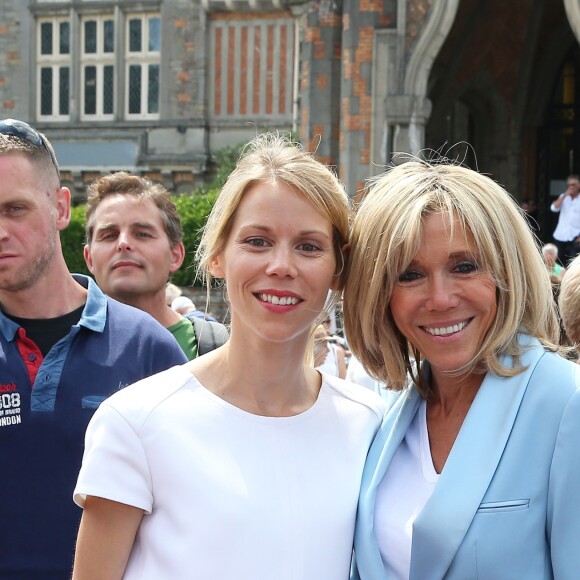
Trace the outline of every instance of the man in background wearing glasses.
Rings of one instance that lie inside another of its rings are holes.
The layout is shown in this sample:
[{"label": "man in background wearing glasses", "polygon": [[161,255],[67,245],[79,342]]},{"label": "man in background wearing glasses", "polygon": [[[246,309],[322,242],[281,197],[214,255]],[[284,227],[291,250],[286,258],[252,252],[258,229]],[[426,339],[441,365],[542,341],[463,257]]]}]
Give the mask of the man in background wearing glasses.
[{"label": "man in background wearing glasses", "polygon": [[85,428],[94,411],[107,396],[126,385],[187,360],[177,342],[160,324],[147,314],[106,297],[92,280],[84,276],[70,274],[63,256],[59,234],[70,222],[70,191],[60,185],[58,167],[52,147],[44,136],[25,123],[11,119],[0,121],[0,465],[2,469],[0,487],[2,534],[0,544],[0,577],[4,580],[69,580],[80,511],[72,501],[72,494],[81,461]]}]

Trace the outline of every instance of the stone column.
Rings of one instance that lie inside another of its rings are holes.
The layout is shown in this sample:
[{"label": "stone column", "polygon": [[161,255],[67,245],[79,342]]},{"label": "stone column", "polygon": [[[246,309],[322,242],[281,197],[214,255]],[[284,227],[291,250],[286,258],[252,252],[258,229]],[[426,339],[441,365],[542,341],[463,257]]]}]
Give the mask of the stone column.
[{"label": "stone column", "polygon": [[342,3],[337,0],[323,0],[309,3],[303,17],[304,25],[301,53],[300,104],[300,138],[309,150],[315,152],[318,160],[335,167],[338,163],[339,148],[341,60],[341,35]]},{"label": "stone column", "polygon": [[424,147],[425,127],[431,112],[431,101],[424,96],[404,95],[389,96],[385,103],[386,113],[387,131],[391,131],[388,141],[390,141],[392,150],[387,152],[391,154],[406,153],[417,156]]}]

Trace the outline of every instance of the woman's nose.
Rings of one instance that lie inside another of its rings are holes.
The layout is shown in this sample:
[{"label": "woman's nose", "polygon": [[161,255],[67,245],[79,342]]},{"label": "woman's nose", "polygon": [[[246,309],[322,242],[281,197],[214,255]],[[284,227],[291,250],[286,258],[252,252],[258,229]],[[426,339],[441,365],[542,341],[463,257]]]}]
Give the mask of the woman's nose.
[{"label": "woman's nose", "polygon": [[276,275],[280,277],[287,277],[285,276],[295,277],[297,272],[294,253],[291,249],[279,246],[273,249],[270,255],[270,259],[266,270],[268,275]]},{"label": "woman's nose", "polygon": [[429,281],[428,290],[427,303],[426,305],[429,310],[445,310],[456,307],[459,303],[459,298],[457,288],[455,283],[450,276],[440,275],[436,275]]}]

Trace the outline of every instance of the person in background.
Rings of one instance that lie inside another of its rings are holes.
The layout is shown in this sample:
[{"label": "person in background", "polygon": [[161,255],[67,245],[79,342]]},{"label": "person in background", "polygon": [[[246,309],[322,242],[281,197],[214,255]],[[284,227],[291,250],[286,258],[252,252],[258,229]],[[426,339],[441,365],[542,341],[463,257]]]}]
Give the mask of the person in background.
[{"label": "person in background", "polygon": [[558,302],[562,323],[568,343],[572,345],[576,351],[576,358],[578,361],[578,350],[580,347],[580,257],[576,257],[570,264],[561,282]]},{"label": "person in background", "polygon": [[[124,172],[119,172],[98,178],[89,186],[86,213],[86,243],[84,253],[86,263],[101,289],[108,295],[122,302],[143,310],[152,316],[172,333],[190,361],[198,355],[200,337],[191,321],[177,313],[166,303],[166,287],[169,277],[180,268],[185,257],[180,217],[169,193],[161,184],[155,184],[146,178]],[[227,330],[220,324],[219,331],[223,333],[223,340],[216,342],[217,347],[227,338]],[[212,333],[213,329],[205,325],[199,332]]]},{"label": "person in background", "polygon": [[335,341],[322,324],[315,329],[314,336],[314,365],[316,369],[332,376],[337,376],[344,379],[346,375],[346,357],[344,349]]},{"label": "person in background", "polygon": [[559,355],[559,327],[549,277],[533,235],[510,195],[490,178],[460,166],[411,160],[376,178],[353,220],[350,261],[343,301],[345,328],[351,349],[373,377],[387,383],[392,397],[385,418],[369,452],[362,481],[355,537],[355,576],[365,580],[401,579],[494,580],[501,578],[536,580],[571,580],[578,577],[580,558],[577,539],[580,535],[580,368]]},{"label": "person in background", "polygon": [[345,246],[349,224],[349,200],[338,180],[327,167],[279,135],[262,134],[250,143],[219,195],[205,227],[197,255],[208,286],[214,277],[225,281],[231,314],[231,338],[225,345],[203,357],[141,383],[107,402],[88,428],[84,460],[74,498],[84,508],[73,574],[74,580],[188,578],[194,565],[196,577],[243,580],[285,578],[289,580],[338,580],[348,577],[360,476],[367,451],[383,414],[384,404],[375,393],[318,372],[304,360],[313,329],[320,317],[330,288],[337,292],[342,288]]},{"label": "person in background", "polygon": [[213,316],[209,315],[202,311],[197,309],[195,303],[189,298],[185,296],[178,296],[171,302],[171,308],[186,318],[197,318],[214,321],[217,321]]},{"label": "person in background", "polygon": [[[558,304],[561,282],[566,271],[566,270],[562,265],[558,263],[558,247],[554,244],[549,243],[541,247],[542,256],[548,272],[549,273],[553,296],[557,310],[559,310]],[[561,332],[560,335],[560,343],[565,343],[566,338],[564,329],[559,312],[558,315],[560,319]]]},{"label": "person in background", "polygon": [[182,296],[183,292],[181,288],[169,281],[166,285],[165,294],[167,306],[171,306],[173,301],[174,300],[179,297]]},{"label": "person in background", "polygon": [[337,324],[337,317],[335,311],[333,314],[327,313],[323,320],[322,325],[327,331],[328,335],[335,343],[339,345],[344,349],[347,356],[349,355],[347,342],[345,338],[339,334]]},{"label": "person in background", "polygon": [[59,171],[53,148],[46,137],[24,122],[12,119],[0,120],[0,316],[0,439],[2,474],[0,481],[2,540],[0,544],[0,577],[4,580],[68,580],[71,572],[75,539],[81,512],[70,499],[81,462],[84,432],[92,414],[105,398],[130,383],[185,361],[185,356],[171,335],[149,315],[107,298],[90,278],[69,273],[62,251],[60,233],[70,222],[71,192],[60,184]]},{"label": "person in background", "polygon": [[537,206],[535,200],[531,198],[524,198],[520,203],[520,207],[527,222],[531,230],[535,235],[539,235],[539,225],[537,219]]},{"label": "person in background", "polygon": [[346,375],[346,380],[373,390],[382,396],[386,393],[385,385],[381,382],[374,379],[368,374],[358,359],[351,355],[349,358]]},{"label": "person in background", "polygon": [[559,213],[558,223],[553,235],[555,242],[558,247],[560,259],[565,267],[578,253],[577,241],[580,234],[580,179],[578,175],[570,175],[567,180],[567,188],[550,206],[551,211],[555,213]]},{"label": "person in background", "polygon": [[562,265],[558,263],[558,247],[554,244],[548,243],[543,246],[541,250],[543,258],[553,284],[559,284],[566,270]]},{"label": "person in background", "polygon": [[191,299],[185,296],[179,296],[172,301],[171,306],[172,309],[180,314],[185,317],[196,317],[203,318],[204,316],[203,312],[199,311]]}]

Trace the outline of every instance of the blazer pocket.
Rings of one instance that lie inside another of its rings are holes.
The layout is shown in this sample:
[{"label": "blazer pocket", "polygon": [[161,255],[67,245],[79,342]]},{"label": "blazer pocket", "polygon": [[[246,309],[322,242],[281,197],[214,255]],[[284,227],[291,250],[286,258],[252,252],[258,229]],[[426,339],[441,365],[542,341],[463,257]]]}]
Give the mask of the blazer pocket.
[{"label": "blazer pocket", "polygon": [[484,514],[487,513],[494,513],[523,510],[528,509],[530,501],[529,499],[518,499],[514,500],[510,500],[495,502],[487,502],[481,503],[476,513]]}]

